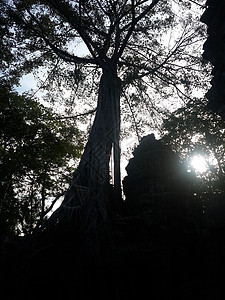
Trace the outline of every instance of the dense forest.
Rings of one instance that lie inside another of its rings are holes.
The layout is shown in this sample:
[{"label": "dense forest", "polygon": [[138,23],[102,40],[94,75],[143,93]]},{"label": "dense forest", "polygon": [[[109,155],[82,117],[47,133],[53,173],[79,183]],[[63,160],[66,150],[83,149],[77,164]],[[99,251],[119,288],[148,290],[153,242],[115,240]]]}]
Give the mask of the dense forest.
[{"label": "dense forest", "polygon": [[[38,299],[42,297],[90,299],[94,298],[131,299],[149,294],[154,299],[195,299],[216,299],[220,290],[220,277],[224,259],[222,235],[224,231],[225,203],[224,153],[225,123],[223,116],[214,109],[205,96],[213,82],[213,61],[203,55],[203,46],[210,32],[200,18],[211,5],[201,0],[129,0],[86,0],[16,0],[10,1],[0,0],[0,25],[1,29],[0,50],[0,90],[1,94],[0,129],[0,177],[1,181],[0,216],[1,261],[5,299],[14,299],[19,296],[25,299]],[[27,83],[28,89],[20,85],[31,77],[35,79],[35,85]],[[126,176],[121,168],[126,158],[129,162]]]}]

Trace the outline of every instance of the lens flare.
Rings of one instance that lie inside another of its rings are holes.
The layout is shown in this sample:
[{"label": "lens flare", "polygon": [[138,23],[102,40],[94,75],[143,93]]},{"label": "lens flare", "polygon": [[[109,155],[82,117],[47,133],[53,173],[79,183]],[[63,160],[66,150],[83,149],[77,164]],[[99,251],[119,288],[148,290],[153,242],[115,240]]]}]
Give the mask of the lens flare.
[{"label": "lens flare", "polygon": [[207,163],[205,158],[203,157],[205,156],[199,155],[195,155],[191,160],[191,164],[193,168],[194,168],[196,172],[202,173],[206,172],[208,168],[207,167]]}]

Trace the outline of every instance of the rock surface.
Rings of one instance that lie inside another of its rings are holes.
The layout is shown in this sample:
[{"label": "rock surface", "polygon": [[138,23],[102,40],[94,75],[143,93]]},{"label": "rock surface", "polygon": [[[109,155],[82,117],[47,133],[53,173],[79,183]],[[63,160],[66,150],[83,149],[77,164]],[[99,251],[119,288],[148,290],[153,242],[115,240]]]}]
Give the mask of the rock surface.
[{"label": "rock surface", "polygon": [[204,49],[203,58],[212,63],[213,67],[214,67],[212,72],[213,78],[211,82],[212,86],[206,95],[206,96],[209,101],[209,107],[217,113],[225,120],[225,0],[206,0],[206,9],[201,18],[201,21],[207,25],[207,30],[208,36],[203,48]]}]

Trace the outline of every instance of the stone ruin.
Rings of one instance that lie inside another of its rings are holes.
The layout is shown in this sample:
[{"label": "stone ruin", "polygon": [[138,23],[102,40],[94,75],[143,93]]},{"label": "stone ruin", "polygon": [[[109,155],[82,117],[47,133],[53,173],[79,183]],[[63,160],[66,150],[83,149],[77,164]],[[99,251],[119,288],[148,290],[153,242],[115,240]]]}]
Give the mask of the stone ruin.
[{"label": "stone ruin", "polygon": [[179,160],[179,157],[159,140],[155,140],[154,134],[143,137],[139,145],[133,152],[134,157],[131,158],[126,169],[128,175],[124,178],[123,183],[124,193],[126,197],[124,208],[126,215],[139,215],[147,211],[156,222],[168,222],[175,219],[184,220],[188,222],[193,222],[202,211],[200,202],[194,197],[193,188],[193,177],[192,173],[188,173],[186,169]]}]

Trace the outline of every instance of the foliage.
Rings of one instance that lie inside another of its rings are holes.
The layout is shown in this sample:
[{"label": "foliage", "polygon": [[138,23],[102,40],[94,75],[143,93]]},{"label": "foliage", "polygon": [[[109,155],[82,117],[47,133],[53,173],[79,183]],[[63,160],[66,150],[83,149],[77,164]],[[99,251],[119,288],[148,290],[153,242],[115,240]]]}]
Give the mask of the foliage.
[{"label": "foliage", "polygon": [[[75,111],[70,107],[80,100],[87,111],[95,108],[101,69],[116,63],[119,76],[122,80],[122,99],[121,108],[123,120],[127,124],[123,128],[124,135],[134,131],[140,135],[150,128],[159,128],[162,117],[177,105],[180,100],[186,101],[196,89],[206,90],[209,79],[208,65],[202,63],[201,54],[203,42],[206,36],[204,26],[199,20],[205,0],[191,1],[186,0],[178,1],[173,0],[135,1],[102,1],[94,0],[90,1],[38,0],[16,0],[9,2],[2,0],[2,46],[12,50],[9,54],[12,58],[3,72],[3,77],[14,78],[16,73],[24,74],[34,71],[41,87],[50,91],[47,97],[53,101],[64,99],[66,106],[66,113]],[[77,104],[76,109],[80,110]]]},{"label": "foliage", "polygon": [[57,117],[50,109],[46,108],[33,99],[26,96],[21,96],[5,85],[0,85],[0,92],[1,96],[0,107],[0,159],[1,197],[0,208],[2,221],[5,225],[8,234],[31,233],[35,225],[41,224],[45,216],[52,201],[64,193],[71,179],[71,175],[77,160],[80,157],[82,148],[81,134],[72,123],[66,124],[56,118]]},{"label": "foliage", "polygon": [[[120,116],[121,112],[124,126],[121,136],[130,134],[134,126],[138,137],[148,130],[159,126],[162,118],[174,105],[178,98],[185,102],[197,91],[207,88],[209,67],[201,59],[201,47],[206,36],[204,26],[199,20],[202,10],[202,0],[191,1],[187,0],[118,0],[114,1],[108,0],[101,1],[97,0],[47,0],[1,0],[1,19],[10,21],[3,23],[2,45],[8,45],[15,59],[2,70],[2,78],[9,77],[12,81],[18,71],[23,75],[34,70],[41,86],[48,91],[47,98],[65,103],[65,113],[71,113],[76,108],[80,114],[78,103],[82,102],[85,112],[92,111],[97,106],[95,120],[72,186],[63,203],[71,207],[83,205],[76,199],[76,189],[84,187],[91,192],[85,201],[87,205],[85,220],[87,231],[94,233],[98,221],[107,219],[107,193],[109,177],[109,160],[113,146],[114,178],[114,199],[119,199],[121,195],[120,184]],[[65,212],[62,206],[52,218],[53,222],[58,222]],[[66,217],[71,218],[72,213],[69,209]]]},{"label": "foliage", "polygon": [[170,145],[174,151],[176,151],[180,156],[182,160],[186,161],[188,168],[192,168],[192,172],[194,170],[191,166],[191,160],[194,155],[203,155],[208,165],[207,171],[202,173],[197,174],[198,182],[197,181],[198,189],[198,193],[211,195],[225,193],[225,178],[224,174],[225,168],[225,122],[216,114],[207,108],[207,101],[204,99],[200,100],[194,99],[181,108],[176,111],[164,120],[164,134],[163,139],[165,143]]}]

